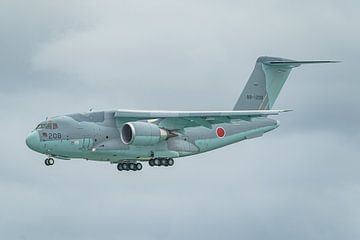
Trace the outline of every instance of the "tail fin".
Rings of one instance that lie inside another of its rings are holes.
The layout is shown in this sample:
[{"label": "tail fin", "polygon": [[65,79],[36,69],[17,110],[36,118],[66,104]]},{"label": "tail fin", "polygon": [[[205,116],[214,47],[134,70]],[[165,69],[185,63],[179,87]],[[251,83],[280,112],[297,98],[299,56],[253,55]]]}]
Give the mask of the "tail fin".
[{"label": "tail fin", "polygon": [[263,57],[258,58],[254,69],[247,83],[234,108],[234,110],[267,110],[271,109],[292,69],[303,64],[326,63],[335,63],[339,61],[298,61],[274,57]]}]

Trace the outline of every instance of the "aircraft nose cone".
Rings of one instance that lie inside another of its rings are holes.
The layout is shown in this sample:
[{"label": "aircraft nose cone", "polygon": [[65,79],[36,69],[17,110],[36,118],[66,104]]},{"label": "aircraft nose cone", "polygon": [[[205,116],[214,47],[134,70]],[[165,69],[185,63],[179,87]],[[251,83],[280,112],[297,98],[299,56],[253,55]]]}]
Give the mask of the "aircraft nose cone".
[{"label": "aircraft nose cone", "polygon": [[26,139],[26,145],[31,149],[38,152],[41,150],[40,142],[40,138],[38,132],[34,131],[30,133]]}]

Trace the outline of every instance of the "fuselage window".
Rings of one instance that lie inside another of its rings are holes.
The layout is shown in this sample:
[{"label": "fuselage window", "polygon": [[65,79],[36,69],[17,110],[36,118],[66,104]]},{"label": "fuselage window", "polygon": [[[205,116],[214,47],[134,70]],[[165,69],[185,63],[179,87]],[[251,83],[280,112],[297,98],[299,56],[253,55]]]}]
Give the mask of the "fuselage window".
[{"label": "fuselage window", "polygon": [[46,123],[46,129],[52,129],[52,123],[48,123],[47,125]]},{"label": "fuselage window", "polygon": [[58,127],[57,123],[53,123],[53,129],[57,129]]}]

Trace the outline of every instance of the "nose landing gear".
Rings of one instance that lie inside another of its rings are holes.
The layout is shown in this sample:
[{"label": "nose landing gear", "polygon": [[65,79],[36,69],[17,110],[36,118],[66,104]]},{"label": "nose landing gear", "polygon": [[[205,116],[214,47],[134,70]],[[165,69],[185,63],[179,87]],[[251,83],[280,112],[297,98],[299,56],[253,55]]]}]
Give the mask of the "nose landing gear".
[{"label": "nose landing gear", "polygon": [[52,158],[46,158],[45,161],[45,165],[48,166],[54,165],[54,159]]}]

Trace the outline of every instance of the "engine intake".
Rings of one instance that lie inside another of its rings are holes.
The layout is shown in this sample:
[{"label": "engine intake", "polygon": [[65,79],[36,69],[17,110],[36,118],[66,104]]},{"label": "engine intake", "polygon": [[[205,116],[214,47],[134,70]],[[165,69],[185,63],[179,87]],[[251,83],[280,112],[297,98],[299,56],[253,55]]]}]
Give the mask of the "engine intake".
[{"label": "engine intake", "polygon": [[131,145],[135,145],[144,146],[153,145],[165,140],[169,137],[169,132],[166,130],[160,128],[155,124],[144,122],[128,122],[123,125],[121,129],[121,138],[124,144]]}]

